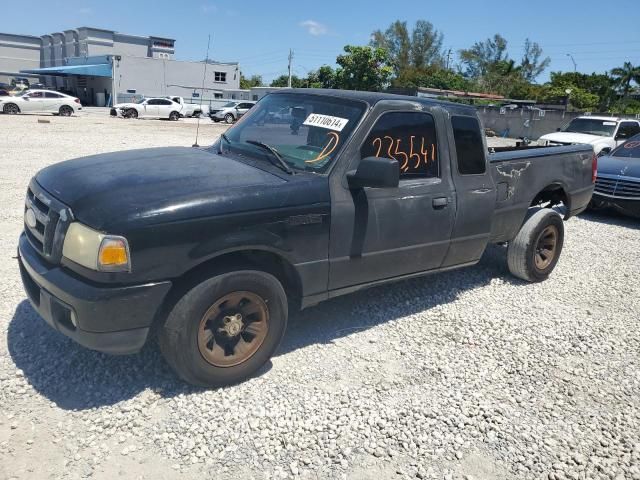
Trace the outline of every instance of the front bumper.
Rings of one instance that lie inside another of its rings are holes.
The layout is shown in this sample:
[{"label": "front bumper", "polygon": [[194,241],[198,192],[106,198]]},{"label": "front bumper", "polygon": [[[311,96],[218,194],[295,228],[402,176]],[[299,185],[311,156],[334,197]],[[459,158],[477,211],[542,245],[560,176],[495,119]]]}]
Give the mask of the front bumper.
[{"label": "front bumper", "polygon": [[591,206],[595,208],[609,208],[630,216],[640,218],[640,200],[623,199],[600,193],[595,191],[592,198]]},{"label": "front bumper", "polygon": [[82,280],[58,266],[52,266],[44,261],[32,247],[23,232],[19,241],[18,258],[23,285],[29,299],[34,308],[50,326],[87,348],[111,354],[126,354],[138,352],[144,345],[155,317],[171,287],[171,281],[141,285],[109,287],[96,285]]}]

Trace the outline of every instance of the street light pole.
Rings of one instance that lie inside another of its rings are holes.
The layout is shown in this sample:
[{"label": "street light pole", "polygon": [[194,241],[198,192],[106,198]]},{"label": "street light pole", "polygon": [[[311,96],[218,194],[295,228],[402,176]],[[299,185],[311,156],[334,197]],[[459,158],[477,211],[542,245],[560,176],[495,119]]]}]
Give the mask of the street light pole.
[{"label": "street light pole", "polygon": [[570,58],[573,64],[574,68],[574,73],[578,72],[577,71],[577,65],[574,58],[572,54],[568,53],[566,55]]}]

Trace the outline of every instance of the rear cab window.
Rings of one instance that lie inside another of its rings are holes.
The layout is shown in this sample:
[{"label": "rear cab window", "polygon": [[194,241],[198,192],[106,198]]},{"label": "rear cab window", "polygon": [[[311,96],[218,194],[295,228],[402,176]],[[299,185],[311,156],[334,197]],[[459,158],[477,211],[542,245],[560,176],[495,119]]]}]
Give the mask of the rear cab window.
[{"label": "rear cab window", "polygon": [[383,157],[397,160],[400,167],[400,179],[433,178],[438,178],[440,174],[438,156],[438,148],[434,118],[431,114],[423,112],[386,112],[378,119],[367,137],[360,150],[360,158],[372,157]]},{"label": "rear cab window", "polygon": [[486,159],[483,140],[481,134],[480,124],[476,118],[467,116],[453,116],[451,120],[456,149],[458,171],[460,175],[483,175],[486,171]]}]

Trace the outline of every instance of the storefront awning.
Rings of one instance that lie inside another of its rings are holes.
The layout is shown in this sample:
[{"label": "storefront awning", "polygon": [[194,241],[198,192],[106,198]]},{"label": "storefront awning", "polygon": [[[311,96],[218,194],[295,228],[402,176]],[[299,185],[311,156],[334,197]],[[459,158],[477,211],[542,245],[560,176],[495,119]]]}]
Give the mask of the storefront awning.
[{"label": "storefront awning", "polygon": [[36,69],[22,70],[21,73],[26,73],[53,76],[82,76],[105,77],[111,77],[112,73],[111,64],[89,64],[87,65],[70,65],[54,67],[49,67]]}]

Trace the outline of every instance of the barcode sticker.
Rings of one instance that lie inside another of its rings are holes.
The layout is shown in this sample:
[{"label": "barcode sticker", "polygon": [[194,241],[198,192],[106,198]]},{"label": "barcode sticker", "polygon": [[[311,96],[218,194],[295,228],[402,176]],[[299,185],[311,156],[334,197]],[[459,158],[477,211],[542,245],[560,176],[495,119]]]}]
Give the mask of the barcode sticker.
[{"label": "barcode sticker", "polygon": [[304,125],[324,128],[336,131],[342,131],[347,124],[349,119],[320,114],[311,113],[303,123]]}]

